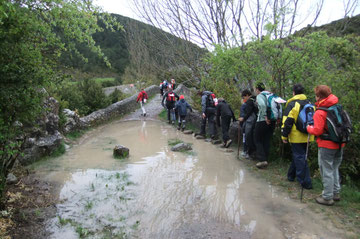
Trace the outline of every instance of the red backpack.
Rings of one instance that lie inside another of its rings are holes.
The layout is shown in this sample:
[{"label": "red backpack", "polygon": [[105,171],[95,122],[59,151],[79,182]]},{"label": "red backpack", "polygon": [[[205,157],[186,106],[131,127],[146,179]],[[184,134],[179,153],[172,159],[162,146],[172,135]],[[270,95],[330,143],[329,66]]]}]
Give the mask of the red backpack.
[{"label": "red backpack", "polygon": [[169,92],[167,96],[167,101],[170,102],[175,102],[176,101],[175,98],[175,93],[171,92]]}]

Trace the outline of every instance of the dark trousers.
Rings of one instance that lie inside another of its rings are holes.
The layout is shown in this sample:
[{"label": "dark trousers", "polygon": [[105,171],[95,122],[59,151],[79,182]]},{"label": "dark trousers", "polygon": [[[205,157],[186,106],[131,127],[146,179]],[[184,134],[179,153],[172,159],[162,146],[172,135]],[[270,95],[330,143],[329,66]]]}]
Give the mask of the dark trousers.
[{"label": "dark trousers", "polygon": [[186,119],[185,121],[186,115],[179,115],[178,121],[178,125],[179,129],[181,126],[184,130],[185,128]]},{"label": "dark trousers", "polygon": [[309,169],[308,167],[306,157],[305,159],[306,154],[306,150],[307,144],[305,143],[293,143],[291,144],[292,156],[292,161],[290,167],[289,167],[287,176],[290,181],[294,181],[294,180],[296,176],[297,181],[305,188],[309,188],[312,186]]},{"label": "dark trousers", "polygon": [[233,117],[230,116],[224,116],[226,117],[221,117],[221,121],[222,135],[223,141],[224,143],[228,141],[230,137],[229,136],[229,130],[231,122],[231,118]]},{"label": "dark trousers", "polygon": [[200,134],[205,135],[206,133],[206,121],[208,121],[210,133],[210,136],[216,136],[217,134],[217,130],[215,122],[215,113],[208,113],[205,118],[202,118],[201,127],[201,129]]},{"label": "dark trousers", "polygon": [[268,161],[268,159],[270,151],[270,144],[273,133],[275,126],[275,121],[271,121],[271,124],[269,125],[264,121],[259,121],[261,122],[256,122],[255,127],[255,134],[254,136],[256,148],[256,155],[258,160],[261,161]]},{"label": "dark trousers", "polygon": [[244,147],[244,152],[245,152],[250,155],[256,151],[256,148],[254,140],[254,134],[255,122],[251,123],[245,122],[247,123],[243,124],[243,131],[245,136]]}]

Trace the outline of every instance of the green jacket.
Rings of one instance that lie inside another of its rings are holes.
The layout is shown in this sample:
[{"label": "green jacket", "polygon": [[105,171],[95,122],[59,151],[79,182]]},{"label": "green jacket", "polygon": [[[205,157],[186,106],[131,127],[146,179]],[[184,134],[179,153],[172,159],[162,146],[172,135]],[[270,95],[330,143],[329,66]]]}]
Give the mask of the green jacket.
[{"label": "green jacket", "polygon": [[[296,129],[296,123],[300,110],[300,103],[298,102],[302,101],[307,100],[307,96],[303,94],[299,94],[294,96],[290,99],[287,102],[285,106],[285,110],[283,115],[282,122],[281,132],[283,140],[287,140],[291,143],[305,143],[307,142],[308,134],[303,133]],[[312,134],[310,137],[310,141],[314,141],[314,137]]]}]

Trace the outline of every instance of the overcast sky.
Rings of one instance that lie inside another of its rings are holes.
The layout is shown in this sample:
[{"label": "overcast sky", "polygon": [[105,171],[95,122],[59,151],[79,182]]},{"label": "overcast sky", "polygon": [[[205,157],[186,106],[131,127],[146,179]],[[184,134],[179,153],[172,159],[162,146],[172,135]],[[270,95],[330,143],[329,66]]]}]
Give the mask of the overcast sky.
[{"label": "overcast sky", "polygon": [[[95,0],[95,4],[102,7],[106,11],[110,13],[114,13],[140,20],[133,11],[131,7],[131,0]],[[338,19],[343,18],[344,13],[343,0],[325,0],[325,4],[323,9],[319,20],[316,25],[322,25]],[[360,5],[358,5],[354,15],[360,14]],[[305,26],[308,24],[306,22]],[[312,0],[307,0],[310,1]]]}]

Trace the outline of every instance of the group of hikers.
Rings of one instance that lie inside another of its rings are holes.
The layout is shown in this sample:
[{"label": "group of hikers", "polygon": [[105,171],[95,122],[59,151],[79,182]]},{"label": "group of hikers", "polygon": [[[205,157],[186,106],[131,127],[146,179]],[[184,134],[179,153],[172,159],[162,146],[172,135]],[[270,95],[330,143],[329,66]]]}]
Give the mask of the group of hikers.
[{"label": "group of hikers", "polygon": [[[323,185],[323,194],[316,198],[317,203],[329,206],[340,200],[340,182],[339,169],[343,155],[343,149],[351,131],[351,122],[346,112],[342,110],[337,98],[331,91],[331,87],[324,85],[319,85],[314,88],[316,104],[312,105],[304,92],[304,87],[300,84],[295,84],[292,89],[293,97],[286,101],[265,89],[264,84],[260,83],[255,86],[255,95],[248,89],[243,90],[241,94],[243,104],[240,109],[239,125],[243,133],[243,148],[242,157],[257,160],[256,167],[261,168],[267,168],[270,150],[270,143],[276,126],[281,126],[281,139],[284,144],[291,143],[292,161],[287,173],[287,180],[292,181],[297,180],[303,189],[312,189],[312,183],[307,161],[309,142],[313,142],[316,135],[318,147],[318,162]],[[229,129],[232,121],[237,121],[229,104],[222,98],[218,98],[211,91],[199,91],[198,93],[201,98],[201,114],[202,118],[200,132],[194,134],[198,138],[206,138],[206,124],[208,124],[209,134],[212,140],[217,140],[217,126],[222,128],[223,147],[229,147],[232,142],[229,136]],[[185,130],[185,120],[188,108],[192,112],[191,106],[186,101],[183,95],[179,96],[173,91],[176,87],[175,80],[171,79],[171,85],[165,81],[160,84],[160,93],[162,97],[162,106],[167,109],[167,118],[170,124],[174,124],[178,118],[178,130]],[[345,131],[345,137],[338,129]]]}]

